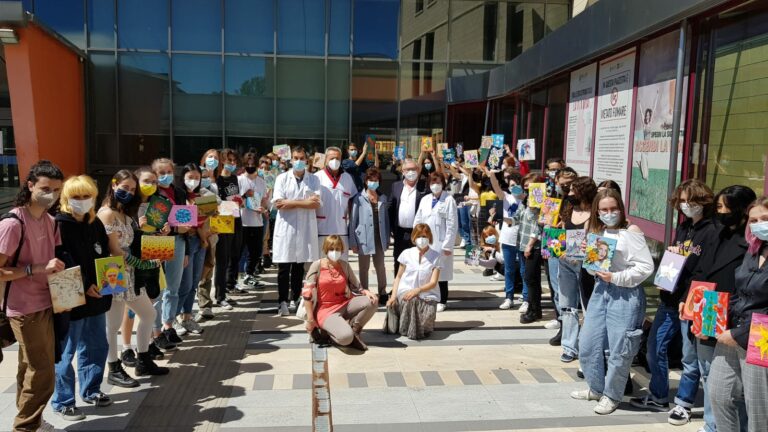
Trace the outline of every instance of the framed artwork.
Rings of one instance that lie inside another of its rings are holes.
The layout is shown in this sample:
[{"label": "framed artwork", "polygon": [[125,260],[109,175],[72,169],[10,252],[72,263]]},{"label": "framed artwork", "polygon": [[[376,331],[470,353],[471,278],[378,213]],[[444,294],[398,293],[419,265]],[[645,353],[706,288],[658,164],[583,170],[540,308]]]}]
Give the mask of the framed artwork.
[{"label": "framed artwork", "polygon": [[101,295],[112,295],[127,291],[128,287],[128,282],[125,267],[124,258],[121,256],[114,256],[96,259],[95,263],[97,279],[97,289]]},{"label": "framed artwork", "polygon": [[214,216],[209,219],[212,232],[220,234],[234,234],[234,216],[228,215],[222,215],[218,216]]},{"label": "framed artwork", "polygon": [[746,359],[746,363],[763,367],[768,367],[768,315],[757,313],[753,313],[751,323]]},{"label": "framed artwork", "polygon": [[291,153],[290,148],[288,145],[284,144],[279,144],[281,145],[277,145],[273,146],[273,153],[275,153],[281,160],[285,161],[289,161],[291,158]]},{"label": "framed artwork", "polygon": [[558,198],[554,198],[546,197],[543,202],[541,208],[538,219],[538,223],[547,226],[552,226],[557,225],[561,206],[562,200]]},{"label": "framed artwork", "polygon": [[175,252],[175,236],[156,236],[146,235],[141,237],[141,260],[153,260],[168,261],[173,260]]},{"label": "framed artwork", "polygon": [[544,202],[547,197],[547,188],[545,183],[530,183],[529,188],[528,205],[532,208],[541,208]]},{"label": "framed artwork", "polygon": [[73,309],[86,303],[85,295],[82,277],[81,266],[68,268],[58,273],[49,274],[48,278],[48,282],[54,313],[59,313]]},{"label": "framed artwork", "polygon": [[692,321],[694,318],[694,312],[698,310],[700,311],[703,304],[703,292],[709,290],[715,291],[716,287],[715,283],[696,281],[692,281],[688,293],[681,316],[682,319]]},{"label": "framed artwork", "polygon": [[654,279],[654,284],[661,289],[672,293],[676,288],[681,272],[686,260],[686,257],[682,255],[676,254],[670,251],[665,251]]},{"label": "framed artwork", "polygon": [[197,206],[193,205],[173,205],[168,218],[169,225],[173,227],[196,227],[198,223]]},{"label": "framed artwork", "polygon": [[518,141],[517,146],[518,156],[518,160],[523,161],[532,161],[536,159],[536,154],[535,139],[522,139]]},{"label": "framed artwork", "polygon": [[582,267],[589,271],[600,272],[609,271],[616,248],[618,240],[607,237],[598,235],[594,233],[589,233],[587,237],[586,255]]},{"label": "framed artwork", "polygon": [[583,260],[587,254],[582,251],[582,245],[586,238],[586,231],[582,229],[566,230],[566,257],[573,260]]},{"label": "framed artwork", "polygon": [[168,221],[169,214],[170,214],[172,205],[169,201],[154,194],[149,200],[147,209],[145,215],[148,225],[158,230],[162,229]]},{"label": "framed artwork", "polygon": [[502,134],[493,134],[491,135],[492,141],[492,147],[502,149],[504,146],[504,135]]},{"label": "framed artwork", "polygon": [[479,167],[479,159],[477,150],[468,150],[464,152],[465,164],[465,168],[475,168]]}]

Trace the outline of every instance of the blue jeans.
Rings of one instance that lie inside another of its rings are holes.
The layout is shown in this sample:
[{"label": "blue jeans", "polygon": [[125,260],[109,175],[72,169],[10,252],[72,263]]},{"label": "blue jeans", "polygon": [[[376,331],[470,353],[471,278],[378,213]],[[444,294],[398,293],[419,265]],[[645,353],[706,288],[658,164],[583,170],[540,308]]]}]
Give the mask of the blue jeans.
[{"label": "blue jeans", "polygon": [[663,305],[659,305],[648,339],[647,359],[651,374],[649,390],[653,399],[658,402],[669,403],[669,383],[668,350],[669,343],[683,330],[683,371],[679,384],[677,395],[674,400],[675,404],[691,409],[695,401],[700,375],[698,367],[698,359],[696,354],[695,345],[688,337],[688,327],[691,322],[679,320],[679,309]]},{"label": "blue jeans", "polygon": [[187,267],[183,271],[178,294],[178,302],[177,315],[182,313],[191,314],[194,302],[196,290],[201,279],[206,253],[206,249],[202,247],[202,243],[198,236],[190,236],[188,240],[189,248],[189,262]]},{"label": "blue jeans", "polygon": [[[579,341],[579,350],[580,364],[590,389],[594,392],[604,395],[615,401],[622,400],[630,369],[633,360],[639,350],[643,333],[642,326],[645,309],[645,294],[642,287],[619,287],[601,280],[596,285],[585,314],[585,318]],[[608,351],[607,368],[605,362],[606,350]]]},{"label": "blue jeans", "polygon": [[559,297],[557,305],[560,309],[562,325],[561,345],[563,349],[563,353],[573,356],[578,355],[579,320],[579,314],[581,274],[581,264],[578,262],[561,261],[559,265],[559,272],[558,276],[559,286]]},{"label": "blue jeans", "polygon": [[106,314],[101,314],[94,316],[70,322],[69,330],[67,334],[61,360],[55,364],[55,387],[51,402],[53,409],[57,411],[67,407],[75,407],[75,373],[72,362],[77,353],[77,372],[81,399],[90,398],[100,392],[100,386],[102,382],[108,353],[108,344],[106,326]]},{"label": "blue jeans", "polygon": [[505,292],[506,298],[512,300],[514,297],[514,290],[517,276],[519,275],[523,284],[523,294],[526,299],[527,297],[527,285],[525,281],[524,274],[525,265],[524,260],[518,263],[517,258],[520,254],[518,248],[510,245],[502,244],[501,246],[504,259]]},{"label": "blue jeans", "polygon": [[471,224],[469,212],[470,208],[469,206],[463,206],[458,208],[459,233],[461,237],[464,241],[466,245],[472,244],[471,231]]},{"label": "blue jeans", "polygon": [[549,280],[551,295],[558,318],[559,320],[559,296],[560,290],[558,277],[559,279],[560,258],[551,257],[545,261],[547,261],[548,270],[549,274]]},{"label": "blue jeans", "polygon": [[155,322],[155,329],[161,329],[164,324],[172,324],[175,318],[178,309],[179,297],[179,291],[184,268],[183,264],[186,252],[184,236],[175,236],[175,252],[173,260],[166,262],[165,267],[165,271],[167,287],[162,293],[160,298],[154,305],[157,312]]},{"label": "blue jeans", "polygon": [[525,278],[526,264],[526,259],[524,254],[524,250],[519,250],[518,248],[517,263],[521,277],[523,280],[522,297],[522,301],[527,302],[528,300],[528,285]]}]

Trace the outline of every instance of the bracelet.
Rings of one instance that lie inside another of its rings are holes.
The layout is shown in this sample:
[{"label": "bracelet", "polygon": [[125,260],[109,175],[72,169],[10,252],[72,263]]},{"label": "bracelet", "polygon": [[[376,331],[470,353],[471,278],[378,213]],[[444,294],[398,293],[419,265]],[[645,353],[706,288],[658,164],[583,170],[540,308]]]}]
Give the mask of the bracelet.
[{"label": "bracelet", "polygon": [[29,277],[33,275],[32,265],[30,264],[28,264],[25,268],[25,272],[27,277]]}]

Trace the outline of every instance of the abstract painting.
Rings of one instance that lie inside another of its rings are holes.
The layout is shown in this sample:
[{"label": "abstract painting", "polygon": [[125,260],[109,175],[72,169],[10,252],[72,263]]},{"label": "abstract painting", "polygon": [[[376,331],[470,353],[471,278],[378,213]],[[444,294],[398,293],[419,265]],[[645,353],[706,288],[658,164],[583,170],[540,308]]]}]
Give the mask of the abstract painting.
[{"label": "abstract painting", "polygon": [[175,236],[152,236],[146,235],[141,237],[141,260],[153,260],[168,261],[173,260],[175,252]]},{"label": "abstract painting", "polygon": [[173,227],[196,227],[198,223],[197,206],[193,205],[173,205],[168,218],[169,225]]}]

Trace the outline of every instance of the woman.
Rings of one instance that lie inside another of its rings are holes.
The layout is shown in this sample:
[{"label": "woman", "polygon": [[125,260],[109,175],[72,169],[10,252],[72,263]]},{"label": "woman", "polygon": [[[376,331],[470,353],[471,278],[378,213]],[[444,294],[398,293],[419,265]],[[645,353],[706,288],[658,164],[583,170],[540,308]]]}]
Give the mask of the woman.
[{"label": "woman", "polygon": [[[215,316],[212,311],[213,302],[211,299],[211,291],[213,275],[215,264],[215,251],[219,235],[212,233],[208,240],[208,245],[206,249],[206,255],[203,270],[197,292],[199,313],[195,318],[196,322],[214,318]],[[201,170],[201,188],[211,192],[218,197],[218,188],[216,184],[216,179],[219,162],[219,152],[214,149],[209,149],[203,155],[200,162]]]},{"label": "woman", "polygon": [[256,277],[257,264],[261,262],[263,248],[264,228],[264,215],[267,211],[268,201],[267,185],[259,173],[259,163],[255,153],[246,153],[243,158],[244,164],[244,173],[238,177],[241,196],[245,197],[245,205],[241,212],[241,217],[243,228],[243,246],[248,252],[246,267],[246,274],[243,284],[257,288],[260,284]]},{"label": "woman", "polygon": [[[227,292],[235,291],[239,269],[239,264],[242,248],[242,224],[239,212],[234,214],[235,220],[234,233],[219,234],[216,250],[216,263],[214,280],[216,291],[216,304],[224,310],[232,310],[234,302],[227,297]],[[219,196],[222,201],[234,201],[242,208],[243,200],[240,190],[237,174],[240,158],[237,150],[223,149],[220,154],[225,163],[216,180]]]},{"label": "woman", "polygon": [[272,185],[276,176],[271,165],[272,161],[269,157],[262,156],[259,163],[259,176],[264,179],[267,189],[266,195],[267,197],[267,205],[263,216],[264,222],[263,232],[264,232],[262,248],[262,257],[257,264],[257,270],[260,275],[266,272],[265,267],[270,266],[271,262],[270,240],[273,227],[271,216],[272,204],[271,206],[272,189],[267,181],[268,176],[271,177]]},{"label": "woman", "polygon": [[619,185],[615,181],[611,180],[605,180],[600,183],[597,188],[599,192],[606,189],[612,189],[616,191],[617,193],[621,194],[621,189]]},{"label": "woman", "polygon": [[[518,236],[519,254],[519,260],[524,263],[524,278],[528,291],[528,296],[518,310],[521,314],[520,323],[528,324],[542,319],[541,300],[542,293],[541,278],[541,241],[542,227],[538,224],[539,208],[525,206],[523,210],[516,212],[512,219],[519,225]],[[526,196],[532,183],[544,183],[544,177],[538,172],[531,172],[521,179]]]},{"label": "woman", "polygon": [[381,177],[378,168],[369,168],[365,174],[364,181],[364,191],[353,198],[353,203],[349,226],[350,249],[359,256],[359,278],[363,289],[369,290],[368,284],[370,263],[372,257],[377,278],[378,292],[380,305],[385,305],[387,300],[386,288],[387,284],[385,262],[385,252],[388,248],[390,228],[387,196],[378,192]]},{"label": "woman", "polygon": [[363,351],[368,349],[361,337],[362,329],[376,311],[377,296],[361,287],[349,264],[341,259],[342,253],[347,249],[339,235],[331,235],[325,239],[322,250],[326,257],[312,263],[308,271],[302,293],[307,314],[306,329],[312,335],[316,328],[322,329],[340,346],[347,346]]},{"label": "woman", "polygon": [[482,251],[479,260],[479,264],[483,267],[493,269],[500,274],[505,275],[505,263],[503,254],[500,249],[498,241],[499,237],[499,233],[494,226],[489,225],[484,228],[481,234],[480,246]]},{"label": "woman", "polygon": [[140,384],[125,372],[117,355],[116,335],[121,324],[126,306],[135,312],[139,318],[137,333],[137,343],[138,355],[135,372],[137,376],[148,375],[166,375],[170,370],[156,365],[148,352],[152,327],[156,312],[144,288],[136,286],[134,282],[134,268],[146,269],[159,267],[159,262],[142,260],[131,254],[130,248],[134,238],[133,221],[126,213],[134,213],[139,201],[136,197],[137,179],[129,170],[120,170],[113,177],[105,198],[97,215],[103,224],[109,239],[109,251],[112,256],[123,256],[125,264],[126,291],[113,295],[112,305],[107,314],[107,333],[109,348],[107,360],[109,368],[108,383],[120,387],[136,387]]},{"label": "woman", "polygon": [[737,407],[743,400],[746,404],[748,431],[768,431],[768,398],[765,393],[768,388],[768,368],[750,364],[745,362],[746,350],[751,328],[752,314],[768,314],[768,274],[766,263],[768,259],[768,197],[764,196],[754,202],[748,210],[748,226],[745,237],[749,246],[742,263],[735,271],[735,289],[730,301],[728,314],[729,322],[729,329],[718,336],[708,382],[709,396],[718,431],[732,432],[744,429],[743,418],[740,418]]},{"label": "woman", "polygon": [[112,295],[100,295],[96,287],[96,277],[94,260],[109,256],[109,240],[103,224],[95,215],[94,206],[98,193],[95,182],[88,176],[83,175],[70,178],[64,183],[60,197],[60,207],[56,219],[62,243],[56,250],[56,255],[69,267],[80,266],[86,303],[64,314],[69,316],[69,330],[61,342],[63,347],[61,359],[56,364],[55,390],[51,402],[53,410],[67,421],[83,420],[85,416],[75,405],[75,371],[72,366],[73,358],[78,357],[77,374],[80,382],[79,389],[83,402],[100,407],[111,406],[112,400],[100,390],[109,348],[106,332],[106,313],[112,305]]},{"label": "woman", "polygon": [[[639,349],[643,332],[642,328],[645,312],[645,293],[640,284],[653,274],[654,264],[643,233],[638,227],[627,222],[622,197],[614,190],[608,189],[597,193],[593,203],[588,232],[617,240],[617,244],[609,271],[596,272],[597,282],[586,311],[584,322],[579,341],[579,358],[589,389],[572,392],[570,396],[575,399],[599,401],[594,410],[599,415],[609,414],[617,409],[623,396],[631,364]],[[606,350],[608,351],[607,370],[605,362]]]},{"label": "woman", "polygon": [[445,186],[445,180],[442,174],[436,172],[429,175],[429,186],[431,194],[424,196],[421,200],[414,219],[414,224],[426,223],[430,228],[432,235],[430,247],[441,254],[442,258],[440,277],[439,283],[440,297],[437,307],[438,312],[444,311],[447,305],[448,295],[448,283],[453,277],[453,250],[457,233],[457,211],[456,204],[451,195],[443,190]]},{"label": "woman", "polygon": [[426,337],[433,331],[435,322],[438,302],[441,297],[438,286],[443,255],[429,246],[433,243],[433,234],[428,224],[420,223],[415,225],[412,231],[411,240],[415,246],[402,252],[398,259],[400,263],[399,270],[394,282],[392,292],[387,304],[387,317],[385,321],[385,332],[399,334],[414,340],[422,339]]},{"label": "woman", "polygon": [[[558,306],[561,312],[562,324],[559,336],[562,348],[561,361],[567,363],[574,361],[578,355],[579,317],[579,308],[586,310],[595,282],[594,277],[583,269],[581,260],[572,260],[564,254],[560,257],[560,261],[558,277],[560,290]],[[572,182],[561,213],[563,228],[567,230],[585,230],[590,220],[592,203],[597,192],[597,188],[593,180],[589,177],[579,177]]]}]

